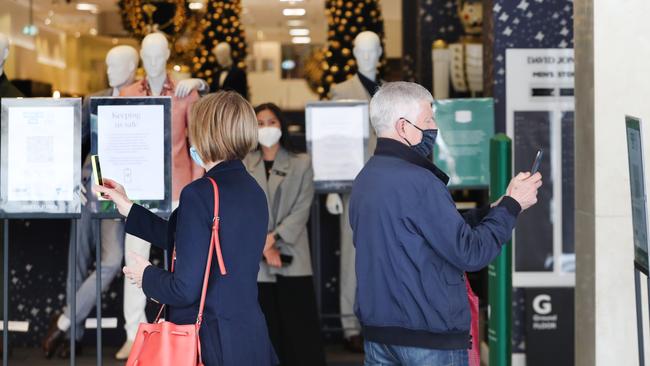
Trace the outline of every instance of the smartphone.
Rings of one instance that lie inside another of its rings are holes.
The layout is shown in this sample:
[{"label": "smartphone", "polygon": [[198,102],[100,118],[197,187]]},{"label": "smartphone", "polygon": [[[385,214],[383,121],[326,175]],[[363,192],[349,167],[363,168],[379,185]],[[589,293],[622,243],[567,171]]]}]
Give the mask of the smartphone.
[{"label": "smartphone", "polygon": [[541,160],[543,156],[543,151],[541,148],[537,153],[533,164],[530,173],[531,171],[531,175],[533,175],[538,172],[540,166]]},{"label": "smartphone", "polygon": [[[94,184],[102,186],[103,184],[103,180],[101,172],[100,164],[98,155],[91,155],[92,172],[93,176]],[[104,196],[100,193],[96,193],[99,198],[101,198]]]}]

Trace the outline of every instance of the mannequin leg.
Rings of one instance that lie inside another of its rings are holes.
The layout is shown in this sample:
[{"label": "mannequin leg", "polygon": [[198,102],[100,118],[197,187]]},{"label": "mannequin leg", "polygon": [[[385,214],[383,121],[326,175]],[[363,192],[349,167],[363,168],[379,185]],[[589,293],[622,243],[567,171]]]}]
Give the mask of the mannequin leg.
[{"label": "mannequin leg", "polygon": [[[141,322],[147,322],[145,311],[146,303],[146,297],[142,290],[128,281],[124,281],[124,306],[125,328],[127,335],[127,340],[133,341],[136,335],[138,326]],[[133,252],[145,258],[149,258],[151,245],[150,243],[126,233],[125,240],[125,262],[126,266],[134,265],[128,255],[129,252]]]},{"label": "mannequin leg", "polygon": [[354,308],[356,285],[355,262],[355,249],[353,245],[353,241],[352,230],[349,224],[349,211],[350,195],[346,193],[343,197],[343,213],[341,216],[341,233],[340,266],[340,311],[342,316],[341,321],[344,331],[344,337],[347,339],[360,334],[360,326],[358,321],[354,315]]}]

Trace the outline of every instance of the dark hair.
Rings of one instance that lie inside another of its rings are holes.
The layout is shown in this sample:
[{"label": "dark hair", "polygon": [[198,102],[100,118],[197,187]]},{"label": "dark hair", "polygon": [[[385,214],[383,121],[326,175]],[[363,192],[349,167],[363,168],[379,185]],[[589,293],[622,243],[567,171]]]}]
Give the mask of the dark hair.
[{"label": "dark hair", "polygon": [[256,115],[261,112],[267,110],[273,113],[280,123],[280,127],[282,132],[282,135],[279,142],[282,147],[286,150],[290,152],[295,152],[297,151],[291,142],[289,138],[288,127],[288,122],[279,107],[273,103],[263,103],[254,108],[255,113]]}]

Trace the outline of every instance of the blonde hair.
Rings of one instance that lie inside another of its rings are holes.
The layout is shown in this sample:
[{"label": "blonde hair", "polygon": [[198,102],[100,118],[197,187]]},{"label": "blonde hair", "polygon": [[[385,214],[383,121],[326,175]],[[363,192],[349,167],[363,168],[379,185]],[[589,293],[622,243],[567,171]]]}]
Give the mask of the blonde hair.
[{"label": "blonde hair", "polygon": [[233,160],[241,160],[257,146],[258,134],[258,129],[256,116],[252,106],[240,94],[229,91],[222,91],[204,96],[192,106],[188,128],[190,140],[204,162],[213,162]]}]

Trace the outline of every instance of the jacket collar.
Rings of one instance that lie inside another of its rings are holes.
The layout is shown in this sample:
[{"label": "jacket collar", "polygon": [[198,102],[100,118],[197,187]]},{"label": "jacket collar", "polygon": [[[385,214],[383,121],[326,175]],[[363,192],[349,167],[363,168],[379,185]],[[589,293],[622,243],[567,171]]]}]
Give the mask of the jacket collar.
[{"label": "jacket collar", "polygon": [[375,151],[375,155],[395,157],[426,169],[430,171],[446,185],[449,183],[449,177],[433,163],[412,150],[407,146],[399,142],[389,138],[378,138],[377,143],[377,147]]},{"label": "jacket collar", "polygon": [[[173,96],[175,89],[175,85],[173,81],[167,73],[166,78],[159,96]],[[140,93],[144,93],[147,96],[152,96],[153,94],[151,90],[150,86],[146,77],[144,77],[140,82]]]},{"label": "jacket collar", "polygon": [[205,175],[214,176],[218,174],[225,171],[234,170],[245,170],[244,165],[241,160],[232,160],[228,161],[224,161],[215,166],[209,170]]},{"label": "jacket collar", "polygon": [[368,78],[359,72],[357,72],[357,75],[361,83],[367,92],[372,98],[376,92],[380,84],[379,83]]}]

